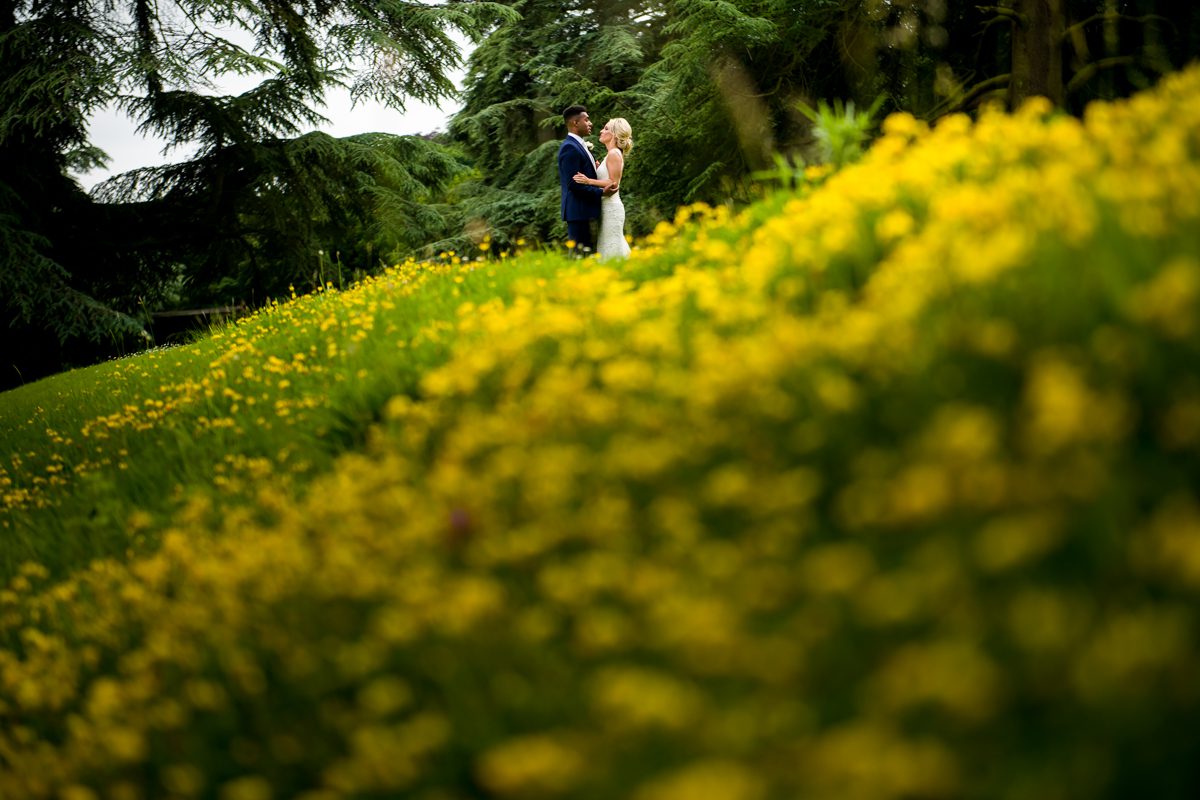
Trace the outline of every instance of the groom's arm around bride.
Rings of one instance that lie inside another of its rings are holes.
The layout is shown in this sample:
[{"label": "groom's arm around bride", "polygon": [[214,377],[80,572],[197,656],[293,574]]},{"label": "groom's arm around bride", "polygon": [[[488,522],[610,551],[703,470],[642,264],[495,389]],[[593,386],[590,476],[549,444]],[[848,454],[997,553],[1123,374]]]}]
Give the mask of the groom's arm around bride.
[{"label": "groom's arm around bride", "polygon": [[575,182],[573,177],[578,171],[593,178],[597,177],[595,164],[583,138],[591,132],[592,125],[585,107],[576,104],[564,110],[563,115],[568,133],[558,151],[558,170],[562,200],[562,218],[567,224],[568,238],[576,243],[578,249],[590,251],[595,247],[590,224],[600,216],[601,201],[604,191],[597,187]]}]

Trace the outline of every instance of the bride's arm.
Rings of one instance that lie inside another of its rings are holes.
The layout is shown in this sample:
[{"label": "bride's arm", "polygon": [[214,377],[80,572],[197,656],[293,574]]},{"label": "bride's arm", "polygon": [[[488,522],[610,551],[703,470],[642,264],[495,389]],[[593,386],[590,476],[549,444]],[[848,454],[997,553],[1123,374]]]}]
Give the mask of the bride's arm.
[{"label": "bride's arm", "polygon": [[611,185],[612,181],[607,181],[596,179],[587,178],[581,171],[572,176],[575,182],[603,188]]},{"label": "bride's arm", "polygon": [[623,173],[623,155],[619,149],[614,148],[606,155],[606,162],[609,176],[609,180],[591,179],[580,173],[576,173],[573,178],[577,183],[581,183],[602,188],[606,188],[618,185]]},{"label": "bride's arm", "polygon": [[573,179],[577,183],[603,188],[609,185],[610,182],[597,179],[592,179],[587,177],[582,173],[576,173]]}]

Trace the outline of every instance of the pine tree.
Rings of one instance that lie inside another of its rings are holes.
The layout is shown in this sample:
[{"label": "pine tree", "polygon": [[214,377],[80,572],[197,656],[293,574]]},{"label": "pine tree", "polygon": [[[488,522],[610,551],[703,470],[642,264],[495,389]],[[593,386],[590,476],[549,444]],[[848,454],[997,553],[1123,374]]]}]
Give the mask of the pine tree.
[{"label": "pine tree", "polygon": [[804,159],[817,158],[812,126],[799,108],[823,100],[852,100],[858,108],[910,111],[929,120],[951,111],[975,109],[987,99],[1018,101],[1032,92],[1045,94],[1077,113],[1090,99],[1127,94],[1200,53],[1200,10],[1161,0],[997,0],[994,7],[927,0],[665,0],[649,3],[520,0],[511,4],[522,19],[501,24],[471,57],[463,108],[450,127],[484,178],[464,188],[463,214],[496,237],[561,235],[553,151],[562,135],[558,114],[568,103],[586,103],[599,124],[614,115],[632,122],[637,149],[628,162],[623,187],[630,232],[642,233],[682,202],[744,200],[756,191],[753,174],[774,163],[777,153]]},{"label": "pine tree", "polygon": [[[455,91],[447,72],[461,63],[454,30],[473,38],[511,12],[496,3],[458,2],[436,5],[399,0],[365,3],[336,0],[230,4],[204,0],[152,3],[147,0],[0,0],[0,237],[9,244],[0,255],[1,304],[12,325],[0,334],[7,354],[15,337],[41,345],[21,348],[23,378],[97,354],[88,341],[112,340],[139,330],[134,314],[184,285],[254,292],[258,301],[281,284],[280,263],[310,249],[313,234],[346,228],[352,215],[372,213],[372,202],[345,202],[349,196],[379,199],[382,185],[405,183],[397,156],[428,159],[407,178],[426,172],[426,190],[460,169],[446,152],[430,145],[388,143],[378,138],[338,140],[299,134],[323,120],[317,110],[327,89],[347,85],[355,99],[371,98],[401,109],[408,99],[437,102]],[[113,104],[174,147],[193,146],[197,154],[182,165],[136,173],[108,184],[96,203],[67,175],[104,162],[105,156],[89,144],[86,125],[92,111]],[[212,80],[228,73],[262,77],[257,87],[236,96],[213,95]],[[227,30],[254,37],[245,47]],[[267,246],[284,255],[263,255]],[[13,383],[13,369],[0,380]]]},{"label": "pine tree", "polygon": [[623,185],[630,232],[642,233],[682,202],[747,195],[749,172],[765,163],[780,139],[799,135],[801,118],[790,106],[818,76],[819,94],[838,94],[845,83],[821,65],[837,61],[836,31],[848,0],[812,0],[799,4],[782,0],[670,0],[664,3],[614,2],[586,3],[521,0],[512,6],[523,15],[519,21],[502,24],[471,56],[463,108],[450,127],[486,178],[466,201],[470,214],[484,220],[497,237],[560,235],[558,187],[553,157],[563,132],[560,110],[574,102],[587,105],[598,126],[617,115],[631,121],[636,144]]},{"label": "pine tree", "polygon": [[[463,215],[476,223],[471,230],[488,230],[501,247],[518,238],[541,239],[562,235],[555,153],[565,132],[561,115],[563,108],[578,103],[588,106],[598,128],[609,117],[625,116],[637,127],[640,104],[635,87],[647,65],[656,58],[660,47],[662,11],[649,0],[604,0],[595,3],[578,0],[518,0],[510,6],[521,18],[500,23],[470,55],[461,110],[450,123],[450,134],[461,143],[484,179],[464,188]],[[453,239],[438,246],[454,245]]]}]

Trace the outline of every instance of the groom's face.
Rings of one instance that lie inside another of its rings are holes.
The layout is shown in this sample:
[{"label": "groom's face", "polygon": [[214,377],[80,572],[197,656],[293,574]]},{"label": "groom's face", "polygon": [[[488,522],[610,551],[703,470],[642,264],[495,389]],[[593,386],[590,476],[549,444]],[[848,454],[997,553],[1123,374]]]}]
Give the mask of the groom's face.
[{"label": "groom's face", "polygon": [[573,132],[581,136],[585,136],[590,135],[593,126],[591,121],[587,112],[583,112],[574,119],[575,126]]}]

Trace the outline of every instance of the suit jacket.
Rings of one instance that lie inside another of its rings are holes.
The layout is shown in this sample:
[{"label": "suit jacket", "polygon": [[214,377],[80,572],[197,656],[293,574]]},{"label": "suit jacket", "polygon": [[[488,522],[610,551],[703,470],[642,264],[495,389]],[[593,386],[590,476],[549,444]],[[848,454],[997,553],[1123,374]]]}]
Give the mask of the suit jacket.
[{"label": "suit jacket", "polygon": [[599,218],[603,191],[598,187],[577,183],[572,178],[579,171],[593,179],[597,178],[595,163],[591,155],[579,141],[568,135],[558,150],[558,169],[562,198],[562,218],[567,221],[589,220]]}]

